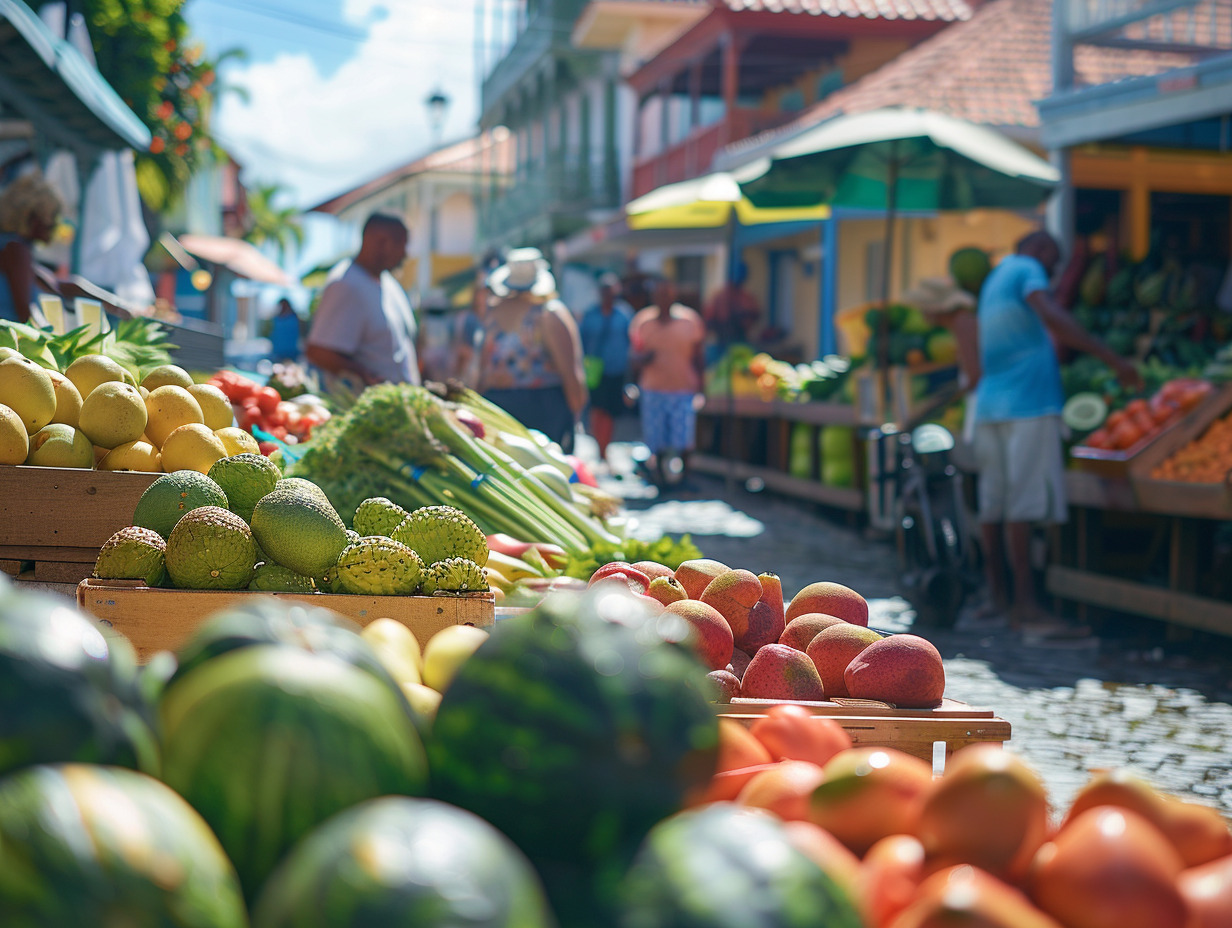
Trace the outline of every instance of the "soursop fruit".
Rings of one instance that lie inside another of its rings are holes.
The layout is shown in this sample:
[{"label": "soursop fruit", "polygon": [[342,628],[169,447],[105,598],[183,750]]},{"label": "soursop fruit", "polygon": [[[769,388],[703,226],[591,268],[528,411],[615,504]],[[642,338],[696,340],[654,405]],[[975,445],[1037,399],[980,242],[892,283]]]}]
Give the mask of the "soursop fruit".
[{"label": "soursop fruit", "polygon": [[208,476],[222,488],[228,500],[228,508],[250,523],[256,503],[271,491],[281,478],[281,472],[265,455],[254,453],[242,453],[219,459],[209,469]]},{"label": "soursop fruit", "polygon": [[118,531],[101,547],[92,576],[101,579],[116,579],[143,580],[150,587],[161,585],[166,580],[165,559],[166,542],[155,530],[135,526],[129,526]]},{"label": "soursop fruit", "polygon": [[337,576],[343,592],[364,595],[410,595],[418,588],[425,567],[416,552],[398,542],[383,536],[367,536],[343,550],[336,566]]},{"label": "soursop fruit", "polygon": [[362,536],[381,536],[392,537],[395,530],[408,515],[405,509],[388,499],[383,497],[365,499],[357,508],[353,522],[355,530]]},{"label": "soursop fruit", "polygon": [[263,550],[276,562],[306,576],[319,576],[335,564],[348,542],[345,527],[335,510],[324,498],[302,488],[306,480],[294,485],[289,478],[279,482],[275,490],[261,499],[255,506],[251,521],[253,534]]},{"label": "soursop fruit", "polygon": [[363,536],[358,532],[351,529],[346,529],[346,536],[348,540],[348,545],[358,543]]},{"label": "soursop fruit", "polygon": [[269,592],[313,593],[315,588],[312,579],[275,563],[266,563],[259,566],[248,586],[248,590]]},{"label": "soursop fruit", "polygon": [[413,510],[394,531],[393,539],[416,551],[426,566],[450,558],[465,558],[482,567],[487,563],[489,551],[483,531],[463,512],[451,506],[430,506]]},{"label": "soursop fruit", "polygon": [[335,594],[345,592],[342,587],[338,570],[335,566],[330,568],[319,577],[314,579],[314,584],[318,592]]},{"label": "soursop fruit", "polygon": [[186,513],[176,525],[167,541],[165,558],[168,573],[174,586],[185,589],[214,590],[234,590],[246,588],[252,578],[256,559],[256,548],[251,529],[241,517],[221,507],[207,506]]},{"label": "soursop fruit", "polygon": [[454,557],[444,559],[429,566],[424,572],[422,584],[422,592],[429,595],[438,592],[459,593],[488,591],[490,589],[483,570],[479,564],[467,558]]}]

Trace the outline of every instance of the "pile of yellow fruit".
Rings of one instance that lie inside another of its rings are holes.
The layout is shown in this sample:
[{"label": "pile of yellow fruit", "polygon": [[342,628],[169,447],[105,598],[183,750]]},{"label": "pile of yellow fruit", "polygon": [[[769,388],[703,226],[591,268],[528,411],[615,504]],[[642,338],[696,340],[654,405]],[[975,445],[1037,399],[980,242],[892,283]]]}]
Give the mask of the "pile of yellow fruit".
[{"label": "pile of yellow fruit", "polygon": [[162,365],[148,372],[139,384],[128,370],[104,354],[78,356],[63,372],[44,368],[11,349],[0,348],[0,464],[100,469],[111,471],[172,471],[188,469],[206,472],[217,459],[245,452],[260,453],[253,436],[234,426],[232,406],[220,389],[208,384],[196,384],[186,371],[175,365]]}]

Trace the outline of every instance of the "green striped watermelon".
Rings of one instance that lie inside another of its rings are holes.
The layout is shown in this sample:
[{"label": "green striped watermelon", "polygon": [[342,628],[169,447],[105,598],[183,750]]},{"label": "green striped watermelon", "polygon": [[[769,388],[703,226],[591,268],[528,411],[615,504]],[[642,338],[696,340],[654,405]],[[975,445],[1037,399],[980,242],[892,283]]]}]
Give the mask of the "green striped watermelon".
[{"label": "green striped watermelon", "polygon": [[391,689],[371,675],[343,661],[285,646],[262,645],[245,648],[207,662],[167,687],[161,706],[164,780],[188,800],[213,829],[236,867],[247,898],[251,898],[286,850],[329,816],[362,801],[388,794],[418,794],[427,784],[423,747],[408,714]]},{"label": "green striped watermelon", "polygon": [[127,928],[245,928],[248,924],[236,872],[202,818],[167,786],[140,773],[112,767],[72,764],[26,768],[0,782],[0,923],[7,928],[80,928],[120,926]]},{"label": "green striped watermelon", "polygon": [[806,856],[791,845],[779,819],[768,813],[728,803],[716,803],[669,818],[651,831],[621,887],[620,928],[863,928],[863,922],[846,891]]},{"label": "green striped watermelon", "polygon": [[151,727],[152,711],[142,694],[134,652],[125,638],[105,636],[98,626],[61,598],[15,591],[7,585],[0,588],[0,775],[27,765],[75,761],[105,763],[157,773],[158,747]]},{"label": "green striped watermelon", "polygon": [[558,915],[568,925],[582,924],[597,911],[596,897],[605,898],[649,828],[680,808],[686,791],[707,782],[714,771],[718,733],[704,668],[686,648],[663,640],[663,633],[685,634],[648,617],[642,606],[626,595],[600,591],[581,597],[555,595],[531,613],[498,623],[488,640],[462,666],[444,694],[429,743],[433,796],[476,813],[506,833],[538,867]]},{"label": "green striped watermelon", "polygon": [[253,928],[512,928],[549,928],[554,924],[537,877],[526,858],[507,839],[487,823],[465,811],[431,800],[388,797],[369,801],[337,815],[300,842],[268,880],[253,910]]}]

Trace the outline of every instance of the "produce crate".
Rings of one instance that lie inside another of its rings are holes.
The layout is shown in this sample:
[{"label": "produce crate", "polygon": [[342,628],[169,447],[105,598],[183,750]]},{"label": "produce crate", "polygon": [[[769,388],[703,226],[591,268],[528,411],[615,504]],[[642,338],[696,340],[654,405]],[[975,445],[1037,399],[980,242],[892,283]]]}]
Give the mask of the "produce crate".
[{"label": "produce crate", "polygon": [[[898,709],[888,703],[873,700],[837,698],[833,701],[789,703],[806,708],[816,716],[832,719],[846,731],[856,746],[893,748],[933,763],[936,742],[944,743],[946,759],[955,751],[970,744],[989,742],[1001,743],[1011,739],[1010,722],[995,716],[992,709],[978,708],[947,698],[934,709]],[[747,726],[764,717],[768,708],[786,703],[768,699],[734,698],[730,704],[717,704],[718,716],[735,720]]]},{"label": "produce crate", "polygon": [[1202,436],[1213,423],[1227,414],[1232,407],[1232,383],[1217,391],[1166,435],[1139,454],[1129,466],[1129,477],[1137,504],[1142,511],[1210,519],[1232,519],[1232,485],[1226,480],[1219,483],[1199,483],[1159,480],[1150,476],[1153,470],[1192,441]]},{"label": "produce crate", "polygon": [[14,576],[33,565],[33,578],[41,582],[77,582],[90,575],[100,547],[118,530],[131,524],[132,513],[140,497],[160,473],[110,472],[82,469],[17,466],[0,466],[0,567]]},{"label": "produce crate", "polygon": [[327,608],[364,625],[380,617],[393,618],[407,626],[423,644],[440,629],[452,625],[493,626],[495,614],[493,593],[425,596],[371,596],[315,593],[261,593],[245,591],[194,591],[151,588],[138,581],[84,579],[77,585],[77,603],[82,610],[129,638],[143,663],[158,650],[177,650],[210,615],[256,597],[272,597],[284,603],[298,603]]},{"label": "produce crate", "polygon": [[1213,390],[1191,410],[1153,434],[1146,436],[1132,447],[1122,450],[1100,449],[1079,444],[1071,447],[1070,456],[1079,468],[1106,478],[1129,479],[1136,464],[1141,460],[1153,459],[1152,468],[1185,443],[1176,444],[1177,436],[1197,425],[1198,434],[1232,405],[1232,383]]}]

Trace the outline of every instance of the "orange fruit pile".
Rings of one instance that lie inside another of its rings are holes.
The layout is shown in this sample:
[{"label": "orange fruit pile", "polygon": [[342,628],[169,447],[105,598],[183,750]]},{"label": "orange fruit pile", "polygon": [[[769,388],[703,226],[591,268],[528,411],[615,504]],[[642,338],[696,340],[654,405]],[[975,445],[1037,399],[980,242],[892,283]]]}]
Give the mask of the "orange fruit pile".
[{"label": "orange fruit pile", "polygon": [[1232,468],[1232,413],[1212,424],[1203,435],[1189,443],[1152,471],[1152,477],[1161,480],[1200,483],[1218,483],[1224,481]]}]

